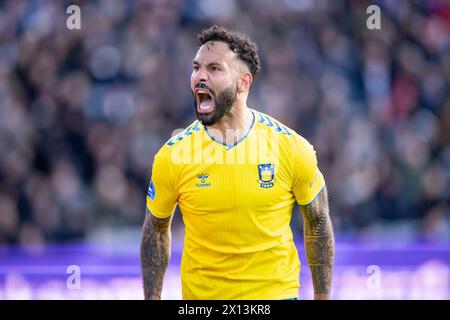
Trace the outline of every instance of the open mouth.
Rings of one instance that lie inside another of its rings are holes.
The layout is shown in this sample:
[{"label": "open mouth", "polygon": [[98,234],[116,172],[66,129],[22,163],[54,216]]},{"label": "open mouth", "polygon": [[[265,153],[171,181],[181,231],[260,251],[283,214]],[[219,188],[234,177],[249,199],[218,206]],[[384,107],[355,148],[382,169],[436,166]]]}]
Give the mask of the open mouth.
[{"label": "open mouth", "polygon": [[197,104],[197,111],[200,113],[208,113],[213,111],[214,107],[214,102],[211,94],[207,90],[203,89],[197,89],[195,92]]}]

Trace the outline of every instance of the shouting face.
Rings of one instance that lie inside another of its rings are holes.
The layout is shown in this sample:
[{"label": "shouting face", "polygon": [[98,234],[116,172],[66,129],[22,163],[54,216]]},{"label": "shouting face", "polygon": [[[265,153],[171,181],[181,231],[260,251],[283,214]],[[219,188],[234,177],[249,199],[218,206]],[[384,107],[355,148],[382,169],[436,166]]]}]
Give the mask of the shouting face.
[{"label": "shouting face", "polygon": [[235,54],[228,46],[225,42],[217,41],[210,41],[200,47],[193,61],[193,69],[191,77],[191,89],[193,94],[195,111],[197,118],[204,125],[210,126],[216,123],[231,109],[237,98],[237,80],[239,73],[239,62]]}]

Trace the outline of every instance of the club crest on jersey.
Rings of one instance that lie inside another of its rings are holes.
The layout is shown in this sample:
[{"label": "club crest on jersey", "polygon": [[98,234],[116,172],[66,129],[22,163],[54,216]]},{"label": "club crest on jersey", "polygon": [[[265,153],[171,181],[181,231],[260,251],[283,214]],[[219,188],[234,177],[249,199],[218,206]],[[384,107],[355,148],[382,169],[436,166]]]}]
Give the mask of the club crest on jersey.
[{"label": "club crest on jersey", "polygon": [[196,176],[200,179],[200,183],[197,183],[196,186],[199,187],[208,187],[212,184],[209,182],[207,182],[207,180],[209,176],[210,175],[206,173],[202,173]]},{"label": "club crest on jersey", "polygon": [[258,167],[259,178],[258,182],[259,182],[261,187],[264,188],[270,188],[274,186],[274,164],[259,164]]}]

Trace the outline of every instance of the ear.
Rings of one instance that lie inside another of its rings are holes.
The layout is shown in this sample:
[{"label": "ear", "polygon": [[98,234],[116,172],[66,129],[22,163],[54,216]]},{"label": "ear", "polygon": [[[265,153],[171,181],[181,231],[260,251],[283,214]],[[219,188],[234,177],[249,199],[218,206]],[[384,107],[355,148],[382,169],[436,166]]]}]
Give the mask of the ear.
[{"label": "ear", "polygon": [[239,93],[243,92],[248,91],[253,80],[253,77],[251,73],[247,71],[240,74],[238,82],[238,91]]}]

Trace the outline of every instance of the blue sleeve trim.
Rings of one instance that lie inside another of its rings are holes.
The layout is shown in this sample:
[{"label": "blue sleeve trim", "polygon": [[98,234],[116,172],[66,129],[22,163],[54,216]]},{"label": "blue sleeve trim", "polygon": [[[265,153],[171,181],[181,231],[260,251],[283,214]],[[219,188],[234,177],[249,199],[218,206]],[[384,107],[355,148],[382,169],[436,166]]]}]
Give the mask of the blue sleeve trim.
[{"label": "blue sleeve trim", "polygon": [[305,206],[310,205],[310,204],[316,200],[316,199],[324,189],[325,187],[325,185],[324,185],[315,196],[309,203],[305,204],[300,204],[298,205]]}]

